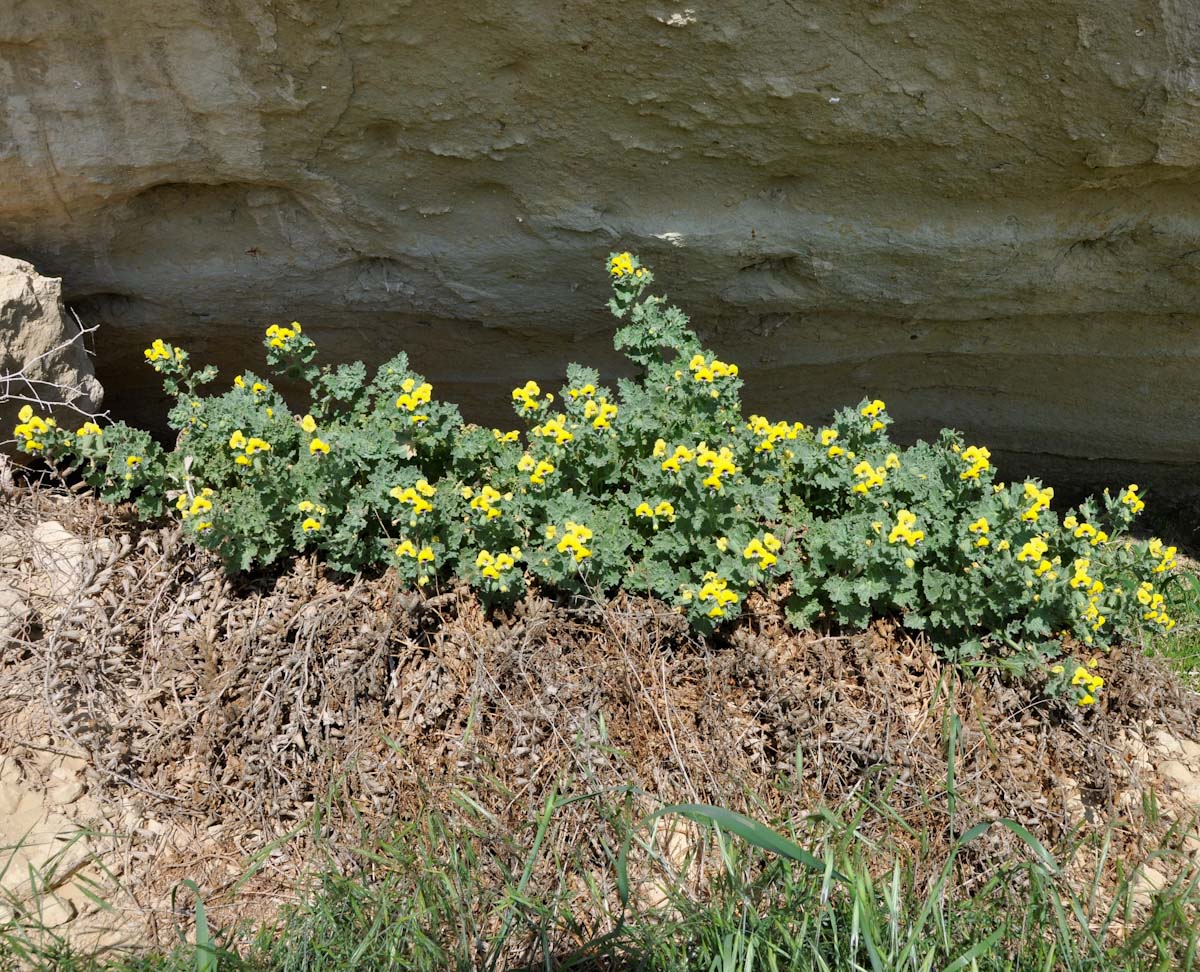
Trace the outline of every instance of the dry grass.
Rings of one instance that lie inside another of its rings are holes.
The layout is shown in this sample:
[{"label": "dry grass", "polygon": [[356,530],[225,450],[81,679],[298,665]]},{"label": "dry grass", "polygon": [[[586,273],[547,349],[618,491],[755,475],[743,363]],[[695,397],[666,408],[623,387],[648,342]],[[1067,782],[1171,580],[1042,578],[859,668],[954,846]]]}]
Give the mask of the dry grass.
[{"label": "dry grass", "polygon": [[[1164,730],[1188,736],[1200,722],[1200,699],[1137,652],[1116,651],[1101,663],[1109,689],[1097,709],[1086,714],[989,671],[966,683],[945,667],[929,644],[885,623],[865,633],[790,632],[775,607],[762,599],[720,640],[702,640],[661,604],[622,597],[604,605],[529,597],[508,614],[488,615],[464,589],[419,596],[397,588],[394,575],[337,579],[310,560],[279,574],[234,580],[170,529],[143,529],[123,513],[53,489],[11,489],[0,498],[0,532],[27,544],[33,525],[53,518],[86,541],[90,559],[57,616],[46,610],[0,653],[0,747],[18,754],[35,722],[88,753],[91,793],[112,805],[167,821],[186,838],[141,864],[140,882],[161,894],[188,877],[207,889],[213,920],[246,916],[247,894],[259,896],[265,915],[301,887],[316,846],[354,848],[366,834],[435,810],[470,809],[477,839],[520,855],[522,831],[554,794],[603,793],[641,813],[671,802],[710,803],[798,827],[816,807],[863,807],[855,829],[864,842],[929,862],[928,883],[960,834],[979,820],[1008,818],[1055,846],[1082,823],[1114,824],[1111,861],[1139,860],[1171,824],[1143,805],[1152,781],[1128,757],[1127,737]],[[616,907],[611,880],[613,821],[597,820],[594,802],[582,800],[559,809],[552,846],[530,876],[531,887],[555,885],[564,858],[587,859],[601,893],[580,889],[579,904],[602,926],[597,900]],[[995,828],[960,853],[955,880],[966,893],[985,882],[998,863],[1026,853],[1011,831]],[[247,882],[227,865],[257,855],[259,871]],[[683,859],[663,832],[658,862]],[[686,876],[699,887],[704,879],[702,857]]]}]

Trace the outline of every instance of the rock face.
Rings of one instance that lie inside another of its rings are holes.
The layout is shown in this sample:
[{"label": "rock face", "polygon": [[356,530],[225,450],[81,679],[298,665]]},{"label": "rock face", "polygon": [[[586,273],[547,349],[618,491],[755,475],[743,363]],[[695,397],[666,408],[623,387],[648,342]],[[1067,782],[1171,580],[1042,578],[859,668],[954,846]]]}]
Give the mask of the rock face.
[{"label": "rock face", "polygon": [[639,251],[721,354],[742,364],[750,407],[811,422],[866,393],[888,399],[902,437],[956,424],[1019,467],[1087,483],[1131,476],[1150,486],[1200,485],[1200,194],[1200,8],[1188,0],[1016,0],[1003,4],[956,0],[738,0],[598,5],[575,0],[124,0],[16,1],[0,11],[0,248],[66,277],[79,314],[103,325],[100,370],[119,414],[160,415],[151,371],[135,367],[149,338],[167,336],[227,366],[258,365],[261,326],[298,318],[334,357],[377,359],[406,347],[442,393],[481,418],[500,413],[516,379],[553,380],[571,358],[615,368],[601,259],[614,247]]},{"label": "rock face", "polygon": [[10,439],[19,409],[26,401],[34,404],[42,415],[47,411],[41,406],[65,403],[78,411],[93,413],[99,408],[103,392],[93,373],[92,364],[83,345],[78,324],[64,313],[60,280],[39,275],[30,264],[0,255],[0,400],[0,431],[0,440]]}]

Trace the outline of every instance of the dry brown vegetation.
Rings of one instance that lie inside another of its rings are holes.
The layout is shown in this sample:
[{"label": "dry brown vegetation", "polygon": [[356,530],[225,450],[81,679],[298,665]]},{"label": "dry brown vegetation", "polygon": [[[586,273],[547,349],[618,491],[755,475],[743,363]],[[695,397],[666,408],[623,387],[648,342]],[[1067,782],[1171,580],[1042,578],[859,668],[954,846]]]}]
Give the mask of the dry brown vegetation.
[{"label": "dry brown vegetation", "polygon": [[[1156,780],[1157,739],[1191,744],[1200,723],[1200,698],[1138,651],[1115,651],[1101,662],[1108,689],[1092,712],[1043,698],[1032,685],[989,670],[963,681],[927,643],[886,622],[862,633],[790,631],[773,604],[761,599],[720,639],[703,640],[662,604],[622,597],[605,604],[527,598],[510,613],[489,614],[463,589],[420,596],[398,588],[394,576],[336,578],[306,559],[275,575],[230,579],[212,558],[185,545],[177,529],[144,529],[125,513],[58,489],[9,487],[0,498],[0,551],[7,583],[18,588],[49,562],[60,582],[34,592],[0,652],[0,752],[32,767],[41,748],[75,753],[90,798],[115,831],[142,836],[120,844],[124,877],[153,935],[169,924],[168,891],[186,877],[205,888],[219,921],[222,901],[243,916],[251,899],[266,913],[301,887],[316,846],[352,849],[373,827],[382,831],[427,809],[473,808],[474,839],[516,843],[552,793],[604,793],[605,800],[580,800],[557,811],[554,848],[532,880],[553,883],[568,856],[611,893],[615,820],[597,808],[627,805],[636,815],[673,801],[716,804],[798,827],[818,808],[867,807],[857,829],[886,855],[903,847],[935,868],[959,834],[978,821],[1003,817],[1021,823],[1048,846],[1058,846],[1076,829],[1114,828],[1112,862],[1139,862],[1171,827],[1186,830],[1188,807]],[[994,828],[961,855],[957,881],[977,885],[1000,862],[1027,851],[1010,831]],[[80,542],[73,554],[38,552],[38,527],[53,521]],[[680,867],[687,857],[664,827],[659,843]],[[951,758],[955,803],[946,800]],[[648,871],[638,885],[653,898]]]}]

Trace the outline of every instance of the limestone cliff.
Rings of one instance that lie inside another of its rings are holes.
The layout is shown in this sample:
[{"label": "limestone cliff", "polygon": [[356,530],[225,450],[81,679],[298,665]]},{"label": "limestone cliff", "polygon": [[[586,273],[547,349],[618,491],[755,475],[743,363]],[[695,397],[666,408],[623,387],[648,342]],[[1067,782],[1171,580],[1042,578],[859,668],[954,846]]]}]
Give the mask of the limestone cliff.
[{"label": "limestone cliff", "polygon": [[614,367],[601,258],[614,247],[638,250],[723,355],[742,364],[752,407],[810,421],[866,392],[887,399],[908,437],[954,423],[1021,465],[1084,481],[1131,475],[1153,485],[1200,483],[1200,316],[1200,6],[1189,0],[735,0],[605,4],[572,0],[6,0],[0,21],[0,249],[65,279],[76,311],[103,324],[98,369],[115,412],[147,416],[158,409],[139,349],[161,334],[230,366],[257,362],[261,326],[298,317],[338,357],[376,359],[406,347],[442,393],[479,416],[500,410],[515,379],[553,379],[571,358]]}]

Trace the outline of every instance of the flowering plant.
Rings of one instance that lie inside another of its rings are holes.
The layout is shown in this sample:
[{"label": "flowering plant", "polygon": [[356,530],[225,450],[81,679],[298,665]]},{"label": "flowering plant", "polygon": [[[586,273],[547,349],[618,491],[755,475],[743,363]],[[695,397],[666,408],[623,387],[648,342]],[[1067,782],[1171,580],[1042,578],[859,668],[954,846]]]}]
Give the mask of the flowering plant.
[{"label": "flowering plant", "polygon": [[267,378],[245,370],[223,392],[199,393],[216,378],[215,368],[192,370],[186,351],[157,339],[145,354],[176,403],[168,418],[179,435],[171,451],[124,423],[67,430],[25,408],[15,432],[26,451],[76,465],[107,501],[135,500],[143,517],[174,511],[195,543],[218,553],[232,569],[247,570],[297,553],[314,552],[340,572],[387,565],[416,587],[432,587],[454,576],[469,581],[488,602],[513,602],[534,580],[549,590],[600,595],[618,588],[662,598],[704,633],[744,612],[752,591],[780,600],[794,625],[806,628],[819,618],[857,627],[884,615],[929,634],[952,660],[965,665],[999,664],[1015,672],[1041,671],[1051,690],[1071,692],[1081,705],[1093,703],[1103,679],[1071,653],[1089,655],[1142,626],[1170,630],[1160,583],[1175,564],[1175,547],[1131,540],[1127,529],[1145,505],[1135,484],[1059,515],[1052,507],[1054,491],[1038,482],[997,483],[989,452],[947,429],[935,442],[899,447],[887,435],[892,419],[879,399],[840,409],[823,427],[742,413],[740,369],[702,346],[682,311],[649,292],[654,275],[628,252],[609,257],[616,347],[642,370],[608,387],[594,369],[571,364],[557,394],[531,380],[511,392],[519,428],[487,429],[464,423],[456,407],[440,400],[402,354],[383,364],[369,382],[364,365],[317,366],[317,346],[299,324],[269,326],[264,339],[268,369],[308,385],[308,403],[295,413]]}]

